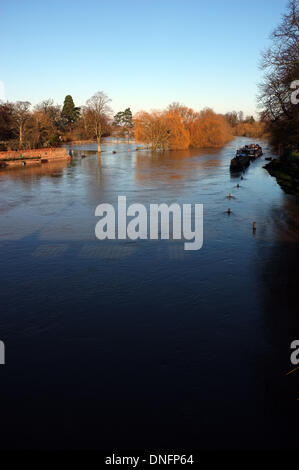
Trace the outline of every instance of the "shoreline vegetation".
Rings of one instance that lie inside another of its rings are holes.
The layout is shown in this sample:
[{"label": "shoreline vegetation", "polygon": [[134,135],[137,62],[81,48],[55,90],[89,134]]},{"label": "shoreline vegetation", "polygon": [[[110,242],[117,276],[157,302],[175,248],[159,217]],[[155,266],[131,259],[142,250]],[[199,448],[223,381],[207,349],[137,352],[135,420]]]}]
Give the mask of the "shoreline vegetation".
[{"label": "shoreline vegetation", "polygon": [[154,150],[184,150],[190,148],[213,148],[222,147],[233,139],[237,135],[249,136],[250,132],[256,138],[261,137],[264,133],[264,128],[263,123],[255,121],[252,116],[248,117],[244,120],[243,113],[228,113],[225,115],[215,113],[212,109],[207,108],[199,112],[177,103],[173,103],[165,111],[155,111],[149,112],[141,111],[136,114],[134,118],[134,133],[136,142],[141,142],[147,144]]},{"label": "shoreline vegetation", "polygon": [[265,126],[263,122],[255,120],[253,116],[244,117],[243,112],[229,112],[225,114],[217,114],[212,109],[207,108],[198,112],[178,103],[173,103],[164,111],[139,111],[133,116],[129,107],[113,116],[108,104],[111,100],[102,92],[98,92],[82,107],[76,107],[70,94],[66,96],[63,107],[54,104],[53,100],[49,99],[42,102],[34,107],[28,101],[8,102],[0,102],[0,151],[20,151],[32,149],[57,148],[65,144],[71,143],[75,144],[96,142],[100,153],[103,137],[110,137],[115,140],[120,139],[145,144],[154,151],[159,150],[180,150],[190,148],[206,148],[221,147],[230,141],[236,136],[259,138],[265,135]]},{"label": "shoreline vegetation", "polygon": [[299,195],[299,152],[293,152],[288,154],[285,153],[281,158],[274,160],[270,161],[265,167],[268,171],[270,175],[276,178],[277,182],[286,193],[295,195]]},{"label": "shoreline vegetation", "polygon": [[271,36],[272,42],[271,46],[263,53],[261,67],[264,71],[264,79],[260,86],[259,102],[262,109],[261,118],[266,124],[270,144],[279,155],[279,159],[271,162],[264,167],[277,179],[278,184],[288,193],[299,195],[299,73],[299,0],[290,0],[280,23],[273,32]]}]

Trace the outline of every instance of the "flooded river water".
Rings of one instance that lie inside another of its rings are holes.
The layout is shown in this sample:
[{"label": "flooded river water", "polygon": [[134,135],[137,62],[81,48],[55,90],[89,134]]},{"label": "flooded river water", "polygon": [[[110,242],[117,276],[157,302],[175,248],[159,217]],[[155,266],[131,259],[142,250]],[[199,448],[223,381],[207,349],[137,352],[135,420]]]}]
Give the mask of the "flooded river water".
[{"label": "flooded river water", "polygon": [[[298,293],[298,207],[295,197],[286,195],[263,167],[265,157],[272,156],[266,142],[260,142],[266,155],[253,163],[242,177],[230,174],[229,163],[237,147],[249,143],[248,139],[238,138],[222,149],[166,152],[162,154],[136,149],[136,144],[105,144],[100,158],[93,144],[74,148],[71,164],[59,164],[0,172],[0,279],[1,300],[0,337],[6,348],[6,365],[0,367],[0,401],[1,415],[0,448],[160,448],[233,449],[294,447],[298,442],[299,406],[299,372],[285,376],[292,369],[290,343],[299,338]],[[128,203],[200,203],[204,205],[204,224],[203,247],[198,251],[184,251],[183,242],[176,240],[119,240],[100,241],[95,238],[95,207],[102,202],[116,204],[119,195],[126,195]],[[253,221],[257,222],[257,231],[252,233]]]}]

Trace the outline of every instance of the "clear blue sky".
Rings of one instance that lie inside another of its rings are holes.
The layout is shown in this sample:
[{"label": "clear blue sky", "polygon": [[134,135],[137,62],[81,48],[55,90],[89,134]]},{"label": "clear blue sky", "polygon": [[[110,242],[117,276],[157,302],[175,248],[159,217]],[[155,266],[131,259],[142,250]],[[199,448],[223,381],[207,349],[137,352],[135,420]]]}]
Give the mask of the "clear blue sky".
[{"label": "clear blue sky", "polygon": [[29,100],[34,104],[46,98],[53,98],[56,103],[62,103],[66,94],[72,94],[76,105],[81,105],[98,90],[104,90],[112,100],[111,105],[114,111],[130,106],[134,112],[141,109],[161,109],[176,100],[197,110],[208,106],[219,112],[242,109],[247,115],[255,112],[257,88],[261,73],[258,69],[260,51],[268,45],[270,32],[277,24],[288,0],[70,0],[6,0],[1,4],[0,55],[0,79],[4,84],[5,98],[9,100]]}]

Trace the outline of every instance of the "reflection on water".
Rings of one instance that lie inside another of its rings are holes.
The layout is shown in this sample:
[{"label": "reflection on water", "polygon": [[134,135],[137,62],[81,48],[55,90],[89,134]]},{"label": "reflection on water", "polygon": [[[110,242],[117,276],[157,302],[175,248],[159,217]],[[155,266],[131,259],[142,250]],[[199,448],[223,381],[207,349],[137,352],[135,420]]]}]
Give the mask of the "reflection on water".
[{"label": "reflection on water", "polygon": [[[285,378],[289,368],[290,342],[299,337],[297,289],[298,269],[298,211],[295,198],[284,194],[276,182],[263,168],[264,159],[254,161],[243,176],[230,174],[229,165],[236,148],[245,145],[246,139],[237,139],[222,149],[153,153],[147,150],[136,150],[135,144],[103,145],[104,152],[99,156],[94,145],[75,147],[71,164],[53,165],[0,172],[1,201],[0,206],[1,222],[0,233],[1,295],[0,338],[6,342],[8,365],[0,371],[3,434],[0,447],[38,447],[157,448],[287,448],[296,446],[298,419],[298,377]],[[118,195],[127,195],[127,203],[204,203],[204,246],[199,252],[185,252],[181,241],[97,241],[94,236],[95,208],[101,201],[116,204]],[[251,233],[253,220],[258,224],[256,234]],[[269,156],[267,144],[261,143]]]},{"label": "reflection on water", "polygon": [[208,149],[199,151],[192,150],[158,153],[146,152],[140,153],[136,156],[135,173],[136,181],[141,181],[156,182],[162,179],[166,181],[171,180],[175,183],[175,180],[185,179],[189,180],[195,177],[199,177],[199,175],[201,168],[206,169],[211,166],[212,167],[221,166],[221,151],[217,149],[213,150]]}]

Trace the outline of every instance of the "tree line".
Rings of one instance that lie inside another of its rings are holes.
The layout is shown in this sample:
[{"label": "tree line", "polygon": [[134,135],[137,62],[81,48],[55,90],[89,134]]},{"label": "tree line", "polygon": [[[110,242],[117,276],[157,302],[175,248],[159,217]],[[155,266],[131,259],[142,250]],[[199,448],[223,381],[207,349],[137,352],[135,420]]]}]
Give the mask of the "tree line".
[{"label": "tree line", "polygon": [[56,147],[67,141],[76,139],[85,140],[91,139],[97,141],[99,151],[102,136],[110,134],[111,128],[111,118],[112,112],[109,106],[110,100],[105,93],[99,91],[86,101],[85,105],[81,107],[75,106],[73,99],[71,95],[66,96],[62,107],[54,104],[53,100],[49,99],[42,102],[32,108],[30,102],[26,101],[18,101],[14,103],[8,102],[0,102],[0,149],[4,150],[11,149],[21,149],[47,147]]},{"label": "tree line", "polygon": [[234,111],[224,115],[215,113],[212,109],[207,108],[198,112],[174,101],[166,110],[149,112],[141,111],[135,115],[134,120],[135,137],[137,141],[144,142],[150,144],[153,149],[186,149],[190,147],[199,148],[207,148],[220,147],[226,144],[235,136],[244,136],[254,138],[258,138],[263,136],[265,132],[265,128],[263,123],[255,120],[253,116],[247,116],[245,119],[242,110],[238,113]]},{"label": "tree line", "polygon": [[50,98],[33,107],[28,101],[6,102],[0,102],[0,150],[52,147],[56,147],[65,142],[77,140],[93,140],[97,142],[99,152],[101,149],[101,138],[112,133],[117,136],[130,138],[134,136],[137,142],[148,144],[153,150],[178,149],[213,147],[219,147],[230,141],[234,135],[253,137],[260,137],[264,131],[263,124],[254,120],[253,116],[244,117],[243,112],[231,112],[224,115],[215,113],[212,109],[208,108],[198,112],[176,102],[172,103],[166,110],[149,112],[141,111],[133,116],[130,108],[118,112],[113,116],[110,106],[110,99],[104,92],[99,91],[86,101],[85,105],[80,107],[76,106],[71,95],[66,95],[63,106],[56,105]]},{"label": "tree line", "polygon": [[229,125],[223,116],[215,113],[211,109],[207,109],[200,112],[196,112],[192,109],[181,105],[177,103],[173,103],[164,111],[154,111],[150,113],[142,111],[136,114],[135,119],[135,135],[136,141],[147,143],[155,150],[176,149],[186,149],[190,147],[215,147],[223,145],[233,138],[232,133]]}]

